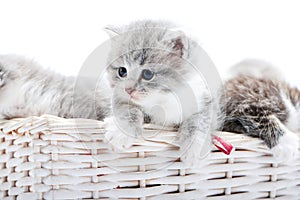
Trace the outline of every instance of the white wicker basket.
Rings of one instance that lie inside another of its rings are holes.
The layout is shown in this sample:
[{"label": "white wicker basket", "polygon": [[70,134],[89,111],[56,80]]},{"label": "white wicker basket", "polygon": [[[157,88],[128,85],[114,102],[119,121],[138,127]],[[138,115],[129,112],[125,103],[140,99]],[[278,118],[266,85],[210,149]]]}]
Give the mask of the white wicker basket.
[{"label": "white wicker basket", "polygon": [[[125,153],[111,153],[109,145],[103,142],[104,124],[95,120],[73,119],[64,119],[47,115],[46,116],[12,120],[1,122],[0,145],[0,199],[136,199],[238,199],[266,199],[270,198],[283,199],[300,199],[300,159],[284,164],[276,164],[268,149],[264,146],[260,140],[242,135],[229,133],[221,133],[221,137],[235,147],[235,151],[228,156],[217,150],[214,150],[208,159],[197,169],[185,169],[183,164],[178,159],[178,147],[170,143],[176,135],[176,131],[166,130],[154,136],[153,141],[147,141],[133,146]],[[149,127],[145,127],[147,134],[154,130]]]}]

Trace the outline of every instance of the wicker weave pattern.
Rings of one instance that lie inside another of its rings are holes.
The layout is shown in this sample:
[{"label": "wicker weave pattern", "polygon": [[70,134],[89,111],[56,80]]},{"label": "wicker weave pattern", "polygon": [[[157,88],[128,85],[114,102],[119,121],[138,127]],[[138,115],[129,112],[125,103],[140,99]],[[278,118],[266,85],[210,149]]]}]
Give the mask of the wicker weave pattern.
[{"label": "wicker weave pattern", "polygon": [[[227,133],[220,134],[223,139],[235,146],[235,151],[228,156],[215,149],[198,169],[187,169],[178,159],[178,147],[170,142],[176,137],[176,130],[163,130],[160,134],[153,136],[152,141],[146,141],[136,144],[123,153],[111,153],[109,145],[103,141],[105,131],[103,122],[80,119],[63,119],[48,115],[40,117],[34,117],[5,121],[1,122],[0,145],[0,199],[110,199],[215,199],[254,199],[259,198],[300,199],[300,159],[284,164],[276,164],[268,149],[259,140],[242,135]],[[145,127],[147,135],[153,133],[153,127]]]}]

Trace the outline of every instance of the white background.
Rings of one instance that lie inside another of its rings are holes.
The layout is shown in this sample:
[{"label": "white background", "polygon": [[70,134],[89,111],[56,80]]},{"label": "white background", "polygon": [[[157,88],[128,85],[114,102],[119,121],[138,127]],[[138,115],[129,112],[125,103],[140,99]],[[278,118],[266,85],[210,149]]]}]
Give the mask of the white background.
[{"label": "white background", "polygon": [[247,1],[228,1],[201,1],[197,0],[193,1],[185,0],[180,1],[170,0],[150,0],[146,1],[138,0],[117,0],[102,1],[98,0],[78,1],[74,0],[54,1],[40,1],[36,0],[18,1],[0,1],[0,54],[21,54],[35,59],[45,66],[67,75],[76,75],[87,56],[99,45],[108,38],[107,34],[101,29],[108,24],[119,25],[126,24],[133,20],[146,19],[164,19],[172,21],[184,27],[196,38],[222,72],[235,63],[246,58],[260,58],[271,62],[283,70],[289,82],[300,87],[300,55],[300,2],[294,1],[255,0]]}]

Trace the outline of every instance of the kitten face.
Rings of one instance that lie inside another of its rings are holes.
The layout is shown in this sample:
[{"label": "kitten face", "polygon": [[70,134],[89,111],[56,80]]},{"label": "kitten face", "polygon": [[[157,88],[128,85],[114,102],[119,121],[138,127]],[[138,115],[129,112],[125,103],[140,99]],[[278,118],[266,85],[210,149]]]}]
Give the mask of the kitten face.
[{"label": "kitten face", "polygon": [[137,104],[143,105],[149,102],[154,102],[158,103],[159,99],[163,99],[167,95],[171,94],[174,87],[179,88],[180,86],[181,76],[178,72],[167,65],[160,63],[150,63],[142,65],[135,63],[130,63],[120,62],[125,59],[121,57],[119,62],[115,62],[109,67],[108,72],[109,70],[110,81],[113,88],[123,92],[123,95],[126,95],[131,100]]},{"label": "kitten face", "polygon": [[157,103],[173,92],[174,88],[181,88],[182,77],[187,73],[185,67],[185,56],[187,56],[187,50],[188,43],[186,38],[181,32],[171,33],[164,28],[152,27],[159,24],[148,24],[149,28],[144,24],[134,24],[133,27],[128,27],[116,37],[112,39],[112,49],[109,56],[109,60],[112,61],[107,70],[110,83],[112,87],[120,92],[120,91],[134,102],[141,105],[151,103]]}]

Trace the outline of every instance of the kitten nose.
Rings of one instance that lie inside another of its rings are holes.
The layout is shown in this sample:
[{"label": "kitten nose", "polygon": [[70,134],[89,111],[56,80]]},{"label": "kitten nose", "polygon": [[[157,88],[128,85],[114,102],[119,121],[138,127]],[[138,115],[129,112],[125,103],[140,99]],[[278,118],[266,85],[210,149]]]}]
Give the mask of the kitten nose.
[{"label": "kitten nose", "polygon": [[130,87],[129,88],[125,88],[125,90],[130,96],[132,93],[133,91],[134,93],[135,89]]}]

